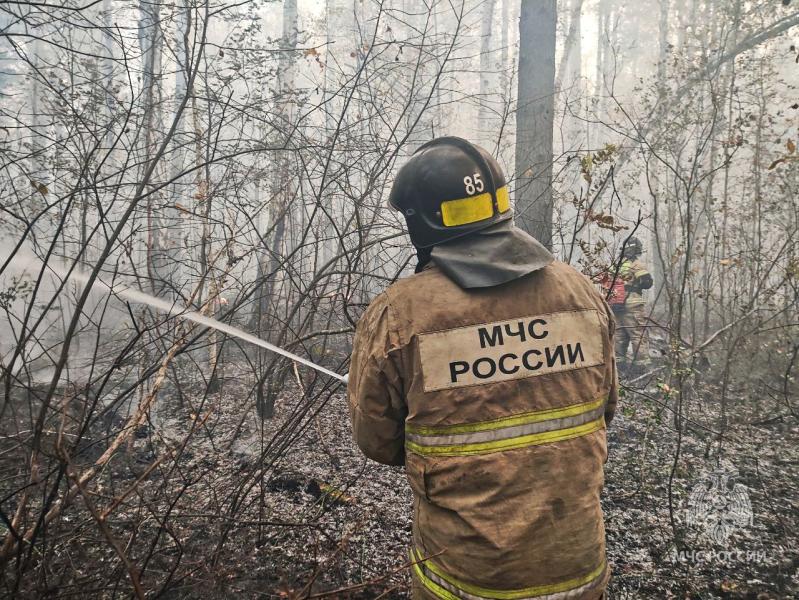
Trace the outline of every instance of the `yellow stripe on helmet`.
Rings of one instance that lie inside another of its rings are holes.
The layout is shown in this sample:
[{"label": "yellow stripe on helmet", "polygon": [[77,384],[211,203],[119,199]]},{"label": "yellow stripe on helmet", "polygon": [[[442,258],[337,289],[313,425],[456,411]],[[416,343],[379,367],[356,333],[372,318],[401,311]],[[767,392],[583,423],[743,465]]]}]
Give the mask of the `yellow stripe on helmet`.
[{"label": "yellow stripe on helmet", "polygon": [[[478,195],[442,202],[441,207],[441,212],[443,224],[448,227],[464,225],[491,218],[494,214],[492,195],[487,192]],[[499,213],[503,213],[510,209],[509,195],[506,185],[496,191],[497,204]]]},{"label": "yellow stripe on helmet", "polygon": [[504,213],[510,210],[510,201],[509,194],[507,186],[504,186],[496,191],[497,205],[500,213]]}]

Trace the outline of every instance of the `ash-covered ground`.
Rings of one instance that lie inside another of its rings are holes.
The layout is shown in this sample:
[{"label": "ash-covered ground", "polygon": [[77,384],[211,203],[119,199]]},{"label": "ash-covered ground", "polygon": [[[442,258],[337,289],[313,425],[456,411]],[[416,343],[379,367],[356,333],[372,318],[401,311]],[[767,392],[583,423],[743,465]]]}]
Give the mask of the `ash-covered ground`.
[{"label": "ash-covered ground", "polygon": [[[614,571],[609,598],[750,598],[759,600],[796,597],[799,586],[797,484],[799,472],[796,423],[783,418],[752,424],[746,410],[734,417],[720,440],[713,401],[699,400],[684,408],[680,456],[672,478],[670,511],[669,486],[678,439],[673,412],[677,399],[653,385],[643,396],[628,392],[609,430],[610,453],[603,504],[605,513],[609,556]],[[334,395],[316,422],[286,456],[267,491],[273,519],[307,522],[313,526],[288,528],[259,550],[260,563],[252,572],[275,575],[295,592],[308,582],[307,592],[316,593],[372,582],[367,587],[347,592],[360,597],[407,597],[409,579],[406,554],[410,539],[411,494],[402,469],[382,466],[365,460],[353,445],[344,396]],[[751,506],[751,520],[744,524],[732,514],[730,493],[738,482],[743,488]],[[725,491],[713,488],[714,472],[728,476]],[[705,503],[698,505],[692,491],[703,485],[708,491]],[[318,485],[329,484],[335,492],[319,495]],[[722,527],[715,535],[727,539],[713,542],[713,526]],[[675,547],[675,527],[682,543]],[[762,406],[750,413],[764,414]]]},{"label": "ash-covered ground", "polygon": [[[251,382],[232,376],[213,394],[183,392],[180,403],[174,390],[164,390],[162,403],[149,426],[141,427],[96,479],[90,495],[96,509],[116,506],[105,521],[109,533],[127,546],[132,561],[141,568],[142,585],[151,596],[163,598],[407,598],[410,578],[407,555],[411,528],[411,494],[403,470],[366,461],[352,441],[346,401],[341,391],[334,393],[314,417],[300,419],[291,444],[264,446],[299,414],[304,395],[291,383],[277,400],[274,419],[259,422],[250,403]],[[681,435],[676,431],[673,412],[679,395],[653,381],[637,393],[627,392],[609,429],[609,457],[603,502],[612,575],[610,599],[669,598],[781,599],[799,597],[797,483],[799,476],[798,424],[777,401],[729,402],[727,427],[722,433],[718,390],[708,384],[684,401]],[[38,563],[35,572],[16,582],[6,571],[7,597],[62,597],[111,598],[129,594],[126,571],[80,497],[47,528],[47,553],[25,558]],[[77,473],[91,464],[114,436],[98,426],[74,453],[72,467]],[[2,481],[4,495],[24,484],[24,464],[19,464],[20,481]],[[22,432],[26,419],[20,413],[16,429]],[[7,502],[6,514],[16,507]]]}]

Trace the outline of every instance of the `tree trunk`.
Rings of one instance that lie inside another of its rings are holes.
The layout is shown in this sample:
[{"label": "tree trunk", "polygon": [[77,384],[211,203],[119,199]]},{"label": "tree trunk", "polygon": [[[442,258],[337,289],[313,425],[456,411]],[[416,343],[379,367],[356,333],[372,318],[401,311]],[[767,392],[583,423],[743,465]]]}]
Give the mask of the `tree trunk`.
[{"label": "tree trunk", "polygon": [[581,23],[581,13],[584,0],[570,0],[568,30],[563,46],[563,51],[556,75],[560,88],[562,89],[572,85],[580,79],[581,75],[582,42]]},{"label": "tree trunk", "polygon": [[502,93],[507,101],[513,96],[510,88],[511,82],[509,75],[511,68],[509,29],[510,29],[510,20],[509,16],[510,10],[509,4],[511,0],[501,0],[501,45],[500,68],[500,77]]},{"label": "tree trunk", "polygon": [[518,101],[516,128],[516,173],[515,208],[517,225],[532,235],[548,248],[552,248],[552,218],[553,212],[552,197],[553,124],[554,112],[556,21],[557,12],[555,0],[540,0],[522,2],[520,21]]},{"label": "tree trunk", "polygon": [[[669,205],[659,206],[666,194],[665,185],[660,185],[658,174],[661,168],[656,164],[654,168],[653,183],[656,192],[652,198],[653,206],[653,213],[656,217],[653,228],[651,269],[655,283],[654,297],[659,298],[658,302],[664,304],[662,290],[667,283],[666,279],[669,271],[669,260],[674,250],[673,241],[666,231],[660,229],[658,225],[669,221],[667,216],[663,220],[661,210]],[[670,0],[660,0],[659,4],[658,35],[659,50],[657,68],[657,84],[659,101],[663,100],[668,93],[667,64],[669,49],[669,18]]]},{"label": "tree trunk", "polygon": [[482,142],[489,140],[492,134],[491,122],[493,121],[489,107],[489,98],[493,97],[496,89],[493,83],[495,68],[492,68],[492,46],[493,18],[496,0],[484,0],[481,28],[480,73],[480,93],[478,117],[478,135]]},{"label": "tree trunk", "polygon": [[113,49],[114,40],[112,36],[113,27],[112,12],[112,0],[103,0],[102,8],[103,28],[103,39],[102,62],[101,70],[103,75],[104,97],[106,108],[108,124],[105,140],[106,146],[110,148],[113,142],[114,134],[112,126],[115,109],[115,98],[113,93],[114,81],[114,47]]},{"label": "tree trunk", "polygon": [[[140,3],[139,40],[142,57],[142,83],[145,141],[143,165],[148,165],[161,140],[162,102],[162,91],[161,84],[163,37],[161,4],[142,1]],[[164,214],[165,192],[161,190],[150,194],[147,200],[147,221],[146,266],[153,294],[160,297],[171,296],[174,289],[173,275],[174,261],[170,260],[169,223]],[[158,161],[152,184],[156,185],[165,179],[164,165],[163,161]]]},{"label": "tree trunk", "polygon": [[[272,183],[272,190],[270,212],[270,226],[274,225],[271,249],[266,268],[261,264],[260,294],[259,298],[260,306],[258,312],[261,318],[259,333],[271,328],[272,309],[276,311],[280,304],[274,297],[282,292],[277,288],[275,279],[284,257],[290,250],[286,246],[286,229],[295,189],[289,170],[291,165],[286,151],[281,151],[278,156]],[[283,21],[281,45],[281,52],[277,77],[277,111],[278,121],[283,129],[281,133],[288,149],[294,117],[295,55],[298,39],[298,23],[297,0],[283,0]],[[265,368],[257,387],[257,408],[261,418],[269,418],[273,416],[275,396],[272,389],[264,389],[267,382],[267,373],[271,370]],[[259,363],[263,365],[274,359],[262,350],[259,354]]]}]

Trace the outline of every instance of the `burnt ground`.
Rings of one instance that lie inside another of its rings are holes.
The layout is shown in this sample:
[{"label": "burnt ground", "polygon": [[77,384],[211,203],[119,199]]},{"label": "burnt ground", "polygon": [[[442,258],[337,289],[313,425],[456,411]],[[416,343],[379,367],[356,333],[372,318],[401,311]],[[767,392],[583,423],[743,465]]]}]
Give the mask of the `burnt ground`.
[{"label": "burnt ground", "polygon": [[[133,560],[146,567],[142,582],[151,597],[172,598],[407,597],[409,579],[406,554],[410,539],[411,495],[402,468],[385,467],[365,460],[352,442],[346,403],[342,393],[334,393],[317,417],[306,421],[294,442],[264,478],[259,477],[261,442],[283,427],[287,417],[300,401],[299,389],[289,387],[276,403],[275,418],[265,422],[262,433],[247,398],[252,395],[244,377],[226,379],[217,395],[192,397],[184,391],[182,404],[158,411],[156,423],[136,432],[134,440],[96,481],[97,503],[102,506],[143,476],[141,484],[108,520],[110,530],[130,544]],[[669,507],[669,484],[678,438],[671,410],[678,397],[653,381],[638,393],[627,393],[609,430],[609,451],[604,498],[609,558],[614,571],[609,598],[749,598],[758,600],[799,597],[799,566],[797,493],[799,424],[778,405],[730,400],[728,428],[719,438],[718,390],[708,384],[687,400],[680,452],[671,487],[673,512]],[[5,579],[5,597],[130,597],[126,577],[115,555],[79,500],[48,529],[50,551],[43,556],[36,575],[26,574],[19,586]],[[714,544],[705,530],[685,527],[690,491],[717,469],[736,474],[735,482],[743,485],[752,507],[751,525],[732,522],[730,504],[722,502],[714,513],[727,517],[729,539]],[[95,460],[108,438],[96,430],[74,462]],[[143,477],[146,467],[166,453],[170,457],[149,476]],[[682,555],[674,553],[674,530],[680,535]],[[3,496],[21,481],[3,480]],[[14,509],[13,500],[2,508],[7,513]]]},{"label": "burnt ground", "polygon": [[[642,390],[646,396],[628,392],[609,431],[609,451],[603,507],[605,511],[609,558],[615,572],[609,591],[610,598],[793,598],[799,596],[799,568],[797,486],[799,471],[797,439],[799,424],[780,418],[755,425],[757,415],[769,414],[764,406],[748,406],[733,416],[719,446],[717,407],[702,397],[688,406],[679,459],[672,486],[675,526],[682,540],[682,555],[675,551],[668,484],[678,440],[673,413],[676,398],[654,384]],[[311,519],[319,529],[295,529],[287,531],[261,554],[263,571],[275,570],[286,581],[315,581],[315,593],[381,578],[394,571],[399,571],[368,587],[361,597],[406,597],[409,578],[405,566],[410,534],[411,495],[402,469],[382,466],[363,460],[352,442],[344,398],[336,394],[318,420],[284,460],[280,468],[289,478],[329,482],[346,493],[345,502],[330,503],[305,490],[278,486],[268,493],[276,512],[287,518]],[[751,525],[730,524],[731,532],[727,541],[715,544],[702,527],[686,528],[690,491],[717,470],[734,475],[734,481],[744,485],[752,507]]]}]

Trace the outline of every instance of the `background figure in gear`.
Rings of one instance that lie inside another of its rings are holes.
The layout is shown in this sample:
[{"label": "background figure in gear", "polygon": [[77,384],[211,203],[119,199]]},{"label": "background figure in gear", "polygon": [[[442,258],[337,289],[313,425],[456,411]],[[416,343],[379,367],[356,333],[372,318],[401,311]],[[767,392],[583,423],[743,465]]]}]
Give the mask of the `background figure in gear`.
[{"label": "background figure in gear", "polygon": [[643,250],[641,241],[635,237],[631,237],[624,246],[617,277],[623,282],[624,294],[612,294],[609,302],[616,318],[618,330],[616,338],[616,356],[619,369],[629,369],[638,372],[646,368],[650,361],[649,349],[647,341],[647,328],[648,316],[642,291],[652,287],[654,279],[639,259]]}]

